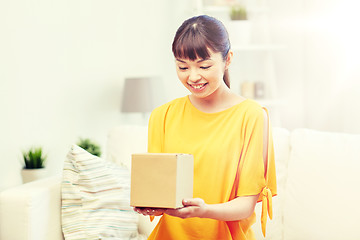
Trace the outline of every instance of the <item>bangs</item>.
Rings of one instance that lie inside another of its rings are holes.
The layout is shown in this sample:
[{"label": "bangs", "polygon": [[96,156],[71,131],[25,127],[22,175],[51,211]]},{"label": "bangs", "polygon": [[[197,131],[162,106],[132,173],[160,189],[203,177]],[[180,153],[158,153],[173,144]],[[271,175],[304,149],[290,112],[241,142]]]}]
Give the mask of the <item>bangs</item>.
[{"label": "bangs", "polygon": [[189,32],[187,34],[183,34],[173,46],[173,53],[176,59],[177,58],[184,59],[188,59],[193,61],[197,59],[206,59],[210,57],[210,54],[209,49],[212,49],[211,48],[207,42],[205,37],[200,34],[199,32],[195,32],[194,29],[188,29]]}]

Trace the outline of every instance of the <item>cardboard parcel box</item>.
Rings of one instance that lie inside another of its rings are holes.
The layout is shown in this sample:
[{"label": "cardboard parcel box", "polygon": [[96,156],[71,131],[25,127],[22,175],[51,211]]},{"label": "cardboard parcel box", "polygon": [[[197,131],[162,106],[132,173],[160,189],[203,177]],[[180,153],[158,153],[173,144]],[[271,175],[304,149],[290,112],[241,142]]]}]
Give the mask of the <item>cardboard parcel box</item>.
[{"label": "cardboard parcel box", "polygon": [[132,154],[131,175],[131,184],[130,205],[136,207],[172,208],[177,208],[182,207],[182,200],[185,198],[193,198],[193,182],[194,160],[192,155],[188,154],[162,153],[146,153],[144,154]]}]

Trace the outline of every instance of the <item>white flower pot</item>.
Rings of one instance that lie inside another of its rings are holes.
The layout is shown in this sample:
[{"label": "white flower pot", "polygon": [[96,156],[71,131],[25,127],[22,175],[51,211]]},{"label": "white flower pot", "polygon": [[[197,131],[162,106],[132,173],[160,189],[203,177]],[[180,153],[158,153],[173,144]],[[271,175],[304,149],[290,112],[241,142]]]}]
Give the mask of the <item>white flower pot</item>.
[{"label": "white flower pot", "polygon": [[45,177],[47,173],[46,169],[44,168],[41,168],[37,169],[22,169],[21,172],[22,177],[23,181],[23,183],[25,183],[40,179]]},{"label": "white flower pot", "polygon": [[250,44],[251,40],[252,30],[252,26],[251,21],[247,20],[232,20],[228,22],[227,27],[228,32],[231,45],[234,46],[245,45]]}]

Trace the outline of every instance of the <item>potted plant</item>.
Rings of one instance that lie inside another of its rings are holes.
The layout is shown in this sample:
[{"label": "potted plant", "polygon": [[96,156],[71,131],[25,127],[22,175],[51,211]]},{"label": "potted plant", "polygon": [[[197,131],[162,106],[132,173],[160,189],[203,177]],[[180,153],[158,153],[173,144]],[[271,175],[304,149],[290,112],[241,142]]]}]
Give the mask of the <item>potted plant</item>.
[{"label": "potted plant", "polygon": [[251,39],[251,23],[249,19],[248,18],[248,12],[246,8],[242,5],[234,5],[230,7],[229,17],[230,16],[230,20],[228,27],[228,28],[230,40],[233,45],[240,45],[249,44],[249,43]]},{"label": "potted plant", "polygon": [[42,147],[32,147],[27,151],[23,151],[22,156],[23,156],[24,166],[21,173],[22,175],[23,183],[25,183],[39,179],[45,176],[46,174],[45,164],[47,157],[43,153]]},{"label": "potted plant", "polygon": [[80,139],[77,144],[80,147],[87,151],[93,155],[100,157],[101,155],[101,149],[99,145],[95,142],[92,140],[88,138],[80,138]]},{"label": "potted plant", "polygon": [[240,5],[235,5],[230,8],[230,19],[233,20],[248,20],[247,16],[247,12],[246,8]]}]

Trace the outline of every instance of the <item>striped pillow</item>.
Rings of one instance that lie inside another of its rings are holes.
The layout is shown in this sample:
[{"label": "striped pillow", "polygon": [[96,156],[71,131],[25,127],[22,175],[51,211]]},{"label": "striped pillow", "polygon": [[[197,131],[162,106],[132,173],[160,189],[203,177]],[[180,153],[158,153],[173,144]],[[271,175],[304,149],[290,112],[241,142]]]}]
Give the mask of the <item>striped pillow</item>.
[{"label": "striped pillow", "polygon": [[89,153],[76,145],[73,145],[65,160],[63,172],[62,188],[62,229],[66,240],[91,239],[138,239],[138,217],[130,206],[130,175],[127,169],[106,161]]}]

